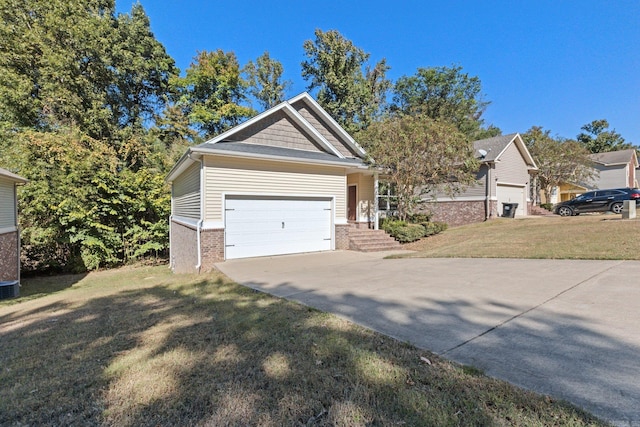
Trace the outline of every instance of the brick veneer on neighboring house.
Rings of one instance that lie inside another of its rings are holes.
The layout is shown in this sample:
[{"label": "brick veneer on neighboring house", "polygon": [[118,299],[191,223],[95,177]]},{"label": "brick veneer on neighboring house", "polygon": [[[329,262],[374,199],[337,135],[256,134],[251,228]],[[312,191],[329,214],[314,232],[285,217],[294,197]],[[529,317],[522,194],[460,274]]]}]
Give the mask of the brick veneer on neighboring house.
[{"label": "brick veneer on neighboring house", "polygon": [[7,281],[19,280],[18,259],[18,231],[0,234],[0,280]]},{"label": "brick veneer on neighboring house", "polygon": [[[486,217],[486,201],[455,201],[450,202],[426,203],[419,211],[432,214],[431,219],[433,221],[445,222],[450,226],[457,226],[485,221]],[[497,201],[489,201],[490,211],[492,214],[490,218],[494,218],[498,217]]]}]

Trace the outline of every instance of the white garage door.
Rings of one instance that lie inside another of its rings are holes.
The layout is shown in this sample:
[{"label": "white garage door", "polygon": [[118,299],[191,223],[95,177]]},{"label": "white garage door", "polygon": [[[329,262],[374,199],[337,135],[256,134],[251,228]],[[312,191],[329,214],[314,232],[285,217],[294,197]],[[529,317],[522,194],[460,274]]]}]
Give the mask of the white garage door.
[{"label": "white garage door", "polygon": [[226,259],[242,258],[286,254],[332,250],[332,204],[330,199],[306,198],[239,197],[227,197],[225,207],[225,233]]},{"label": "white garage door", "polygon": [[503,203],[519,203],[515,214],[517,216],[525,216],[525,186],[518,186],[499,184],[498,183],[497,189],[498,210],[501,216],[503,212]]}]

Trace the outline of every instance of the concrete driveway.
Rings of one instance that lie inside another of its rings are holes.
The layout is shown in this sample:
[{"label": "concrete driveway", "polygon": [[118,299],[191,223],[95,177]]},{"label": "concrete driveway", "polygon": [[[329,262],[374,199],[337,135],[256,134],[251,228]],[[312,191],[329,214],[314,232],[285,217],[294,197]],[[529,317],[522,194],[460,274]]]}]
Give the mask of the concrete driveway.
[{"label": "concrete driveway", "polygon": [[534,391],[567,400],[616,425],[640,426],[640,261],[579,261],[557,260],[480,259],[382,259],[385,253],[368,254],[348,251],[331,252],[227,261],[216,266],[238,283],[339,315],[364,326],[413,344],[455,361],[482,369],[486,374]]}]

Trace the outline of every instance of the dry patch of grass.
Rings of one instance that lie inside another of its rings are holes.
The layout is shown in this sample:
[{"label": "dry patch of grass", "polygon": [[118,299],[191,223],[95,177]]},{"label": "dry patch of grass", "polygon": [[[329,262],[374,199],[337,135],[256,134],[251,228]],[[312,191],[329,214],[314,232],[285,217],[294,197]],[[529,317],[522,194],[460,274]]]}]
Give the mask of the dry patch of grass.
[{"label": "dry patch of grass", "polygon": [[[281,426],[286,425],[349,426],[384,425],[576,425],[603,425],[594,418],[566,404],[519,389],[443,359],[319,311],[244,288],[215,273],[199,276],[172,276],[166,267],[144,267],[100,272],[78,277],[49,295],[0,306],[0,425],[206,426],[235,425]],[[41,286],[40,279],[26,279],[23,291],[28,294],[31,286]]]},{"label": "dry patch of grass", "polygon": [[510,219],[502,218],[480,223],[448,229],[443,233],[403,246],[403,248],[418,251],[410,256],[429,257],[514,258],[562,259],[607,259],[640,260],[640,220],[621,220],[619,215],[583,215],[576,217],[531,217],[520,219]]}]

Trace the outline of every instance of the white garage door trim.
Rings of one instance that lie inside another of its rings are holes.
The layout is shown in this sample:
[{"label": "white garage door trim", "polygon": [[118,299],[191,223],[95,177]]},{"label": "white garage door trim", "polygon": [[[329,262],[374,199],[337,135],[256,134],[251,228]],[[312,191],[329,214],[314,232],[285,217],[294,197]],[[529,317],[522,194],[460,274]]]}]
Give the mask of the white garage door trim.
[{"label": "white garage door trim", "polygon": [[227,195],[225,199],[225,259],[233,259],[332,250],[334,246],[334,205],[332,197],[296,197],[247,195],[237,196]]},{"label": "white garage door trim", "polygon": [[503,213],[503,207],[502,203],[519,203],[515,213],[515,216],[525,216],[525,192],[526,186],[497,183],[496,193],[500,215]]}]

